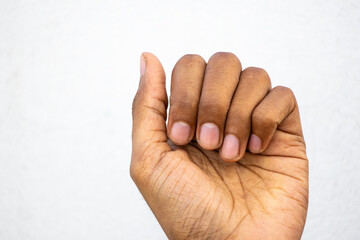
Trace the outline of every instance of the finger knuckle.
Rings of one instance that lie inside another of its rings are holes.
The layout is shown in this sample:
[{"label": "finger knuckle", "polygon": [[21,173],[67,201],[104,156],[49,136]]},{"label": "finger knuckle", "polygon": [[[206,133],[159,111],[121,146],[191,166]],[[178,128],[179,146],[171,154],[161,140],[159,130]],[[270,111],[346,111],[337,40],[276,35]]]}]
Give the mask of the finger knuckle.
[{"label": "finger knuckle", "polygon": [[237,56],[234,54],[230,52],[218,52],[214,54],[213,54],[210,59],[209,62],[212,61],[219,61],[222,63],[226,64],[230,64],[234,65],[238,67],[241,67],[241,63]]},{"label": "finger knuckle", "polygon": [[252,124],[258,127],[260,127],[271,128],[275,126],[275,128],[277,124],[274,118],[264,106],[263,108],[259,108],[255,109],[252,115]]},{"label": "finger knuckle", "polygon": [[202,65],[206,64],[206,62],[200,55],[196,54],[186,54],[179,59],[178,63],[189,65],[192,65],[197,64]]},{"label": "finger knuckle", "polygon": [[234,100],[231,104],[230,111],[229,109],[228,116],[229,118],[233,118],[239,120],[249,120],[251,117],[252,109],[244,104],[238,103],[235,101]]},{"label": "finger knuckle", "polygon": [[170,109],[173,111],[177,111],[179,110],[183,112],[188,111],[193,111],[197,109],[198,105],[198,101],[197,101],[193,99],[189,99],[183,98],[185,99],[179,99],[175,101],[174,100],[170,102]]},{"label": "finger knuckle", "polygon": [[283,86],[276,86],[274,89],[274,90],[279,92],[283,95],[290,97],[294,97],[294,93],[293,92],[290,88]]},{"label": "finger knuckle", "polygon": [[291,102],[292,105],[295,106],[296,106],[297,102],[293,91],[289,88],[284,86],[277,86],[272,90],[278,92],[281,97],[286,101]]},{"label": "finger knuckle", "polygon": [[205,116],[214,116],[221,117],[225,115],[227,111],[228,107],[229,106],[225,104],[227,103],[223,103],[221,102],[215,103],[212,101],[206,101],[204,100],[200,102],[199,107],[199,111]]},{"label": "finger knuckle", "polygon": [[247,67],[242,73],[243,80],[244,79],[253,81],[254,80],[255,80],[261,84],[266,86],[270,86],[271,84],[270,78],[267,72],[267,71],[262,68],[254,67]]},{"label": "finger knuckle", "polygon": [[251,125],[250,118],[246,117],[243,115],[239,113],[236,113],[228,117],[226,123],[226,129],[230,132],[235,132],[239,134],[240,135],[246,135],[250,130]]}]

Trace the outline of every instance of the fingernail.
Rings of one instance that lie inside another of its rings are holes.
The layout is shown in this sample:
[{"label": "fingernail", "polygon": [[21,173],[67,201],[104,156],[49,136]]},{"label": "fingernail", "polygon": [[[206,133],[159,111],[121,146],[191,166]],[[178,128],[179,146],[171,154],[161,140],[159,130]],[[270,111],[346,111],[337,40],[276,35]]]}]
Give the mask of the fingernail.
[{"label": "fingernail", "polygon": [[216,148],[219,142],[219,129],[215,124],[211,123],[206,123],[202,125],[200,131],[200,141],[203,146],[207,148],[212,149]]},{"label": "fingernail", "polygon": [[250,140],[249,143],[249,150],[254,153],[256,153],[260,152],[262,146],[262,142],[260,138],[256,135],[255,134],[251,134]]},{"label": "fingernail", "polygon": [[222,147],[221,152],[224,158],[229,159],[233,159],[239,156],[239,141],[237,137],[235,135],[231,134],[227,134],[224,139],[224,142]]},{"label": "fingernail", "polygon": [[174,142],[179,144],[183,144],[187,143],[190,137],[191,128],[187,123],[183,122],[175,122],[172,127],[171,132],[171,137]]},{"label": "fingernail", "polygon": [[140,74],[143,76],[145,74],[146,68],[146,61],[143,55],[141,55],[140,60]]}]

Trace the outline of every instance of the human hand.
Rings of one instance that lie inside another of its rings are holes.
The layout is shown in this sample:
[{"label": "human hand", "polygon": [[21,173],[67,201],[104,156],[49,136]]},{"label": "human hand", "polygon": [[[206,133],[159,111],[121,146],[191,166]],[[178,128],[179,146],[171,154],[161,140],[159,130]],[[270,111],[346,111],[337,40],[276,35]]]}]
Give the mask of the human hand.
[{"label": "human hand", "polygon": [[248,68],[242,71],[241,64],[237,57],[230,53],[215,53],[207,63],[198,55],[184,55],[173,68],[168,125],[166,127],[167,109],[167,95],[165,85],[165,75],[162,65],[156,57],[149,53],[143,53],[139,88],[133,103],[132,158],[130,169],[131,176],[167,235],[171,239],[300,239],[305,223],[308,201],[308,164],[297,102],[291,90],[284,87],[271,88],[270,78],[264,70],[257,68]]}]

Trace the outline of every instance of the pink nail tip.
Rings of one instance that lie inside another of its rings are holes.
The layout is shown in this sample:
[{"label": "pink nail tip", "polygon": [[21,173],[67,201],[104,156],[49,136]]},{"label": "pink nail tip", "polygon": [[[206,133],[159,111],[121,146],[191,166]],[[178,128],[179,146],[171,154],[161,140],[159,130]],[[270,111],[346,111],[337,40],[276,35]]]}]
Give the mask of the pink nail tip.
[{"label": "pink nail tip", "polygon": [[206,123],[202,125],[200,131],[200,140],[201,144],[210,149],[216,148],[219,142],[219,135],[220,137],[219,128],[213,123]]},{"label": "pink nail tip", "polygon": [[222,148],[222,154],[224,158],[229,159],[233,159],[239,156],[239,141],[237,137],[235,135],[231,134],[227,134],[224,139],[224,142]]},{"label": "pink nail tip", "polygon": [[252,152],[258,152],[260,151],[262,146],[262,142],[260,138],[256,135],[255,134],[251,134],[250,142],[249,143],[249,147]]},{"label": "pink nail tip", "polygon": [[174,142],[181,144],[185,143],[189,140],[190,136],[191,128],[187,123],[183,122],[175,122],[172,127],[171,132],[171,137]]},{"label": "pink nail tip", "polygon": [[146,61],[144,56],[142,55],[141,54],[140,61],[140,73],[142,76],[145,75],[146,67]]}]

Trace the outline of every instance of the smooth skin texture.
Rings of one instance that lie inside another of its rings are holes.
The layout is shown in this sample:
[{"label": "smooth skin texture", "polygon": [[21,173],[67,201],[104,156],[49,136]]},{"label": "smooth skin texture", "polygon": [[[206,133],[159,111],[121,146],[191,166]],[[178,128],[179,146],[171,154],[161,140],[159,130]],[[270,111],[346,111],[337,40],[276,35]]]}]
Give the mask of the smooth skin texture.
[{"label": "smooth skin texture", "polygon": [[308,203],[308,164],[297,102],[292,91],[285,87],[272,88],[269,76],[264,69],[251,67],[243,70],[239,59],[232,53],[220,52],[213,55],[207,63],[200,55],[184,55],[176,64],[172,73],[169,118],[166,125],[168,100],[165,85],[165,73],[159,60],[152,53],[143,53],[141,57],[141,74],[139,88],[133,102],[132,157],[130,172],[132,177],[169,239],[300,239],[305,225]]}]

